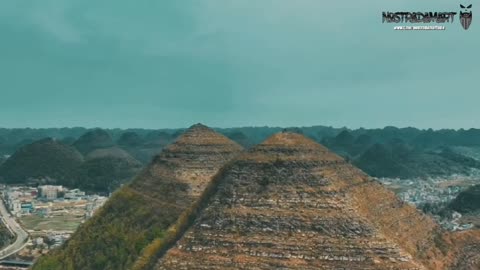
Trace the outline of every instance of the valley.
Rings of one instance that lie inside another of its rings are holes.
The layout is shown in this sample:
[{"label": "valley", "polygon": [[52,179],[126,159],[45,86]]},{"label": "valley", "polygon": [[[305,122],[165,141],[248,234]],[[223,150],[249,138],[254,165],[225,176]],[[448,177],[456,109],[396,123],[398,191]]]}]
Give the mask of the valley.
[{"label": "valley", "polygon": [[[428,4],[421,1],[371,2],[268,0],[75,1],[71,0],[0,1],[0,75],[0,270],[480,270],[480,111],[479,72],[480,19],[472,19],[472,3],[444,1]],[[397,26],[392,18],[405,13],[399,22],[423,23],[410,15],[424,15],[430,26]],[[437,70],[447,63],[454,63],[455,69]]]},{"label": "valley", "polygon": [[480,171],[474,170],[468,175],[453,175],[446,177],[435,177],[419,179],[403,179],[379,178],[378,180],[387,188],[393,191],[402,200],[420,209],[434,218],[445,229],[450,231],[465,230],[470,229],[479,225],[475,218],[471,216],[462,217],[462,214],[454,211],[449,205],[454,201],[461,192],[466,190],[471,187],[480,184]]}]

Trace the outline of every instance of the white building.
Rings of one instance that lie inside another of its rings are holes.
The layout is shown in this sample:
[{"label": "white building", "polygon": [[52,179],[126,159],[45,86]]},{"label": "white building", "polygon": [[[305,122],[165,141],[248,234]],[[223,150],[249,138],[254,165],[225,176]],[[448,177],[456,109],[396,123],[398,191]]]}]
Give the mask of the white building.
[{"label": "white building", "polygon": [[21,210],[21,203],[20,201],[15,199],[15,200],[10,201],[9,208],[10,206],[10,211],[14,214],[19,213]]},{"label": "white building", "polygon": [[81,189],[72,189],[65,193],[64,199],[77,199],[82,197],[85,196],[85,192],[80,190]]},{"label": "white building", "polygon": [[39,195],[42,198],[44,198],[48,200],[53,200],[57,198],[58,197],[58,193],[63,191],[63,186],[44,185],[38,187]]}]

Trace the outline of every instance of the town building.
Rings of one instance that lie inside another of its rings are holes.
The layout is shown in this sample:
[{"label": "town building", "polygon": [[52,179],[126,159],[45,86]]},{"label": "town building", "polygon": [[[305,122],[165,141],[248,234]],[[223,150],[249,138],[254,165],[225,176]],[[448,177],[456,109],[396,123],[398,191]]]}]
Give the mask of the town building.
[{"label": "town building", "polygon": [[63,192],[64,190],[63,186],[45,185],[38,187],[39,197],[48,200],[54,200],[58,198],[58,196],[59,192]]}]

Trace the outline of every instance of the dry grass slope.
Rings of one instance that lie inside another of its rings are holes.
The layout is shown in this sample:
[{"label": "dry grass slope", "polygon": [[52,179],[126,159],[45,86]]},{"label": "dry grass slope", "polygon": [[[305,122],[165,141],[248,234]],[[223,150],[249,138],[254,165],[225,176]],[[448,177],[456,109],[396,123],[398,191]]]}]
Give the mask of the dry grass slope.
[{"label": "dry grass slope", "polygon": [[243,150],[240,146],[202,125],[195,125],[189,129],[173,144],[165,149],[161,154],[154,158],[151,164],[130,184],[118,190],[100,211],[80,228],[65,245],[62,249],[40,259],[33,269],[52,270],[59,269],[92,269],[113,270],[130,269],[141,254],[148,254],[155,251],[154,247],[163,241],[165,236],[172,235],[170,226],[182,218],[181,214],[194,203],[215,174],[226,162]]},{"label": "dry grass slope", "polygon": [[170,239],[181,239],[161,257],[152,269],[207,269],[211,270],[238,269],[402,269],[474,269],[478,262],[478,238],[471,236],[467,238],[445,233],[434,221],[414,208],[403,203],[391,192],[359,170],[319,145],[297,134],[281,133],[274,136],[235,159],[212,184],[218,184],[213,193],[204,195],[203,199],[206,203],[200,207],[201,211],[191,211],[188,219],[194,219],[192,226],[185,231],[172,229]]}]

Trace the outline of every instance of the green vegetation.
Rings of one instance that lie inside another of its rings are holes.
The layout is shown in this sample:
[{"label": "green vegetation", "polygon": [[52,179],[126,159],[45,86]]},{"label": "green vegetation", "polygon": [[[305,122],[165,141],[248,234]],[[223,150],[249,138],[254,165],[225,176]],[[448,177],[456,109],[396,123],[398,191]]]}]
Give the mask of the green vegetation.
[{"label": "green vegetation", "polygon": [[96,149],[102,148],[106,148],[110,147],[114,145],[113,139],[111,137],[109,133],[102,129],[96,129],[86,133],[79,138],[73,145],[78,150],[85,155]]},{"label": "green vegetation", "polygon": [[47,181],[57,181],[62,184],[67,185],[72,185],[77,176],[78,170],[83,160],[82,155],[72,147],[50,138],[47,138],[25,146],[20,149],[11,157],[0,166],[0,179],[7,183],[23,183],[29,179],[44,179]]},{"label": "green vegetation", "polygon": [[191,207],[184,211],[173,225],[169,227],[167,231],[155,239],[148,245],[144,248],[141,254],[135,263],[132,267],[132,270],[146,270],[152,268],[159,257],[171,247],[173,246],[178,239],[182,236],[192,223],[200,207],[200,203],[194,203]]},{"label": "green vegetation", "polygon": [[136,133],[134,132],[130,132],[126,131],[128,132],[123,133],[117,141],[117,144],[122,146],[131,147],[135,147],[140,146],[143,142],[142,138]]},{"label": "green vegetation", "polygon": [[422,151],[411,146],[400,140],[396,140],[385,144],[374,144],[358,157],[354,159],[354,164],[372,176],[379,177],[390,177],[409,178],[420,177],[439,176],[457,174],[470,174],[472,168],[480,168],[480,162],[471,158],[454,152],[448,149],[444,149],[436,151]]},{"label": "green vegetation", "polygon": [[133,266],[131,270],[145,270],[152,269],[159,258],[169,249],[174,245],[193,224],[198,215],[207,205],[211,197],[216,193],[226,171],[234,164],[230,162],[223,166],[207,185],[204,191],[196,201],[182,213],[173,225],[169,227],[167,231],[159,237],[152,241],[143,251]]},{"label": "green vegetation", "polygon": [[452,201],[449,208],[464,214],[469,213],[480,213],[480,185],[475,185],[460,193],[455,200]]},{"label": "green vegetation", "polygon": [[81,154],[73,147],[53,139],[49,138],[35,142],[20,149],[9,159],[0,165],[0,179],[7,183],[13,183],[17,184],[21,183],[58,184],[70,187],[80,188],[87,191],[104,192],[109,192],[113,191],[121,185],[134,177],[141,169],[144,166],[125,151],[117,147],[98,149],[90,153],[85,160]]},{"label": "green vegetation", "polygon": [[81,179],[76,186],[81,189],[85,190],[101,192],[102,191],[113,191],[123,183],[124,183],[136,175],[135,174],[139,172],[142,167],[141,164],[129,164],[125,159],[109,158],[100,158],[89,160],[82,164],[78,178]]},{"label": "green vegetation", "polygon": [[33,268],[35,270],[68,270],[91,269],[114,270],[129,269],[145,247],[154,240],[163,236],[165,231],[177,218],[180,214],[180,210],[166,207],[154,199],[145,196],[130,187],[126,186],[115,192],[106,204],[89,220],[79,228],[72,238],[68,240],[63,248],[52,252],[47,256],[41,258]]},{"label": "green vegetation", "polygon": [[27,230],[44,230],[65,231],[63,230],[70,231],[75,231],[81,223],[82,218],[76,216],[70,215],[55,216],[46,218],[35,215],[28,215],[20,217],[20,221]]},{"label": "green vegetation", "polygon": [[80,166],[79,173],[77,177],[78,181],[76,187],[86,190],[99,192],[106,191],[113,191],[122,184],[133,178],[142,168],[142,164],[120,148],[114,147],[113,148],[101,149],[95,150],[87,156],[85,162]]},{"label": "green vegetation", "polygon": [[[321,143],[338,154],[351,161],[365,171],[376,176],[409,178],[410,177],[421,177],[431,173],[442,175],[456,173],[466,173],[473,163],[460,156],[455,157],[450,153],[440,154],[437,150],[447,147],[465,156],[469,156],[478,160],[480,145],[480,129],[458,130],[422,130],[414,128],[405,128],[387,127],[380,129],[357,129],[337,128],[322,126],[296,128],[296,130]],[[40,129],[0,129],[0,164],[3,154],[11,155],[18,149],[39,139],[47,137],[54,137],[66,144],[75,140],[74,145],[80,152],[87,154],[97,149],[108,148],[117,144],[138,160],[146,164],[179,134],[184,130],[179,129],[164,130],[126,129],[96,129],[88,130],[84,128]],[[247,148],[262,141],[271,135],[281,131],[281,127],[245,127],[239,128],[215,129]],[[405,159],[397,156],[388,156],[393,142],[400,139],[411,152]],[[375,151],[386,152],[386,155],[375,158]],[[374,146],[376,144],[386,147],[385,151]],[[26,179],[21,179],[18,183],[23,183]],[[101,188],[109,185],[102,183]]]},{"label": "green vegetation", "polygon": [[13,241],[15,237],[12,235],[3,222],[0,221],[0,248],[2,248],[8,245]]}]

